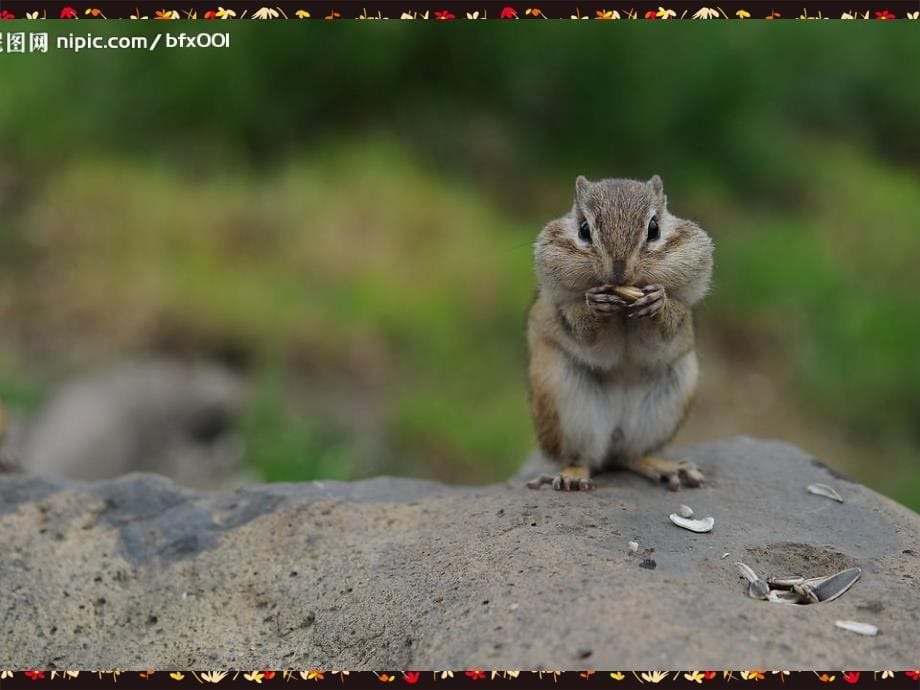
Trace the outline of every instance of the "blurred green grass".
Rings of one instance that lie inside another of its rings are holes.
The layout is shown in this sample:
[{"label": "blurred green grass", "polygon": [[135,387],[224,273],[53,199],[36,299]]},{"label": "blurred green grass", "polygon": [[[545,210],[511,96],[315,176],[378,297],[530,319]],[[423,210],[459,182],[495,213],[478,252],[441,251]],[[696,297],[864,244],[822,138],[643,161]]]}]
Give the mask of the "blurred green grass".
[{"label": "blurred green grass", "polygon": [[[705,308],[705,334],[743,370],[750,352],[767,349],[791,383],[782,401],[818,430],[851,442],[862,461],[848,472],[915,508],[920,506],[920,360],[920,304],[913,295],[920,220],[920,91],[904,87],[920,79],[920,48],[909,28],[866,25],[703,28],[529,26],[476,28],[405,27],[393,24],[368,27],[272,28],[272,41],[246,27],[233,27],[235,51],[198,53],[192,66],[181,53],[48,55],[43,61],[12,58],[0,105],[0,303],[7,334],[0,341],[0,397],[20,407],[34,407],[58,372],[115,353],[177,348],[244,359],[256,393],[243,424],[251,463],[269,480],[354,477],[381,471],[472,482],[494,481],[510,474],[533,445],[526,401],[524,326],[534,284],[530,244],[544,221],[567,210],[575,175],[663,176],[674,212],[698,219],[717,241],[715,284]],[[62,111],[62,126],[41,128],[29,113]]]},{"label": "blurred green grass", "polygon": [[341,144],[258,177],[246,173],[199,181],[133,163],[92,158],[51,176],[12,230],[24,239],[22,260],[4,267],[8,288],[24,298],[9,310],[8,319],[24,324],[34,312],[48,315],[41,326],[51,332],[87,331],[100,349],[133,351],[172,338],[214,353],[231,344],[253,361],[261,383],[247,427],[253,462],[271,478],[310,478],[335,472],[348,477],[348,462],[333,463],[315,455],[341,453],[335,433],[325,434],[322,418],[299,422],[281,409],[288,394],[278,367],[333,372],[341,387],[376,382],[387,390],[380,412],[389,435],[412,455],[423,472],[425,452],[440,452],[440,467],[426,472],[478,481],[511,471],[525,450],[529,430],[524,395],[523,332],[531,287],[531,229],[509,220],[477,198],[468,187],[427,176],[390,142],[364,142],[360,145]]}]

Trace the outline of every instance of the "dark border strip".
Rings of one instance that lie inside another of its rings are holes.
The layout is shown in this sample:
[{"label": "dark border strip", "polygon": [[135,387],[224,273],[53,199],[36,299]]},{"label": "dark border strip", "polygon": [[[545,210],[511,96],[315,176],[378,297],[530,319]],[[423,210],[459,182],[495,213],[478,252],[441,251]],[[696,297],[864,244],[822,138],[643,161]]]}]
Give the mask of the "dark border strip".
[{"label": "dark border strip", "polygon": [[133,17],[188,19],[248,19],[264,17],[270,19],[394,19],[407,18],[437,20],[495,19],[537,21],[545,19],[730,19],[809,19],[816,18],[888,20],[920,18],[920,0],[675,0],[588,2],[565,0],[526,0],[507,2],[464,0],[233,0],[83,0],[70,2],[66,0],[0,0],[0,15],[6,19],[22,19],[37,12],[38,18],[57,19],[129,19]]},{"label": "dark border strip", "polygon": [[294,686],[331,690],[338,688],[414,687],[446,690],[461,687],[471,690],[485,686],[506,687],[510,690],[540,687],[559,689],[599,687],[627,690],[667,688],[725,690],[745,687],[760,690],[827,690],[832,686],[843,688],[877,688],[881,690],[920,690],[920,669],[896,671],[818,671],[775,672],[767,671],[614,671],[526,672],[481,670],[422,672],[381,671],[377,672],[339,672],[314,669],[302,671],[143,671],[71,672],[42,670],[0,671],[0,690],[38,690],[49,685],[76,690],[94,690],[113,687],[133,690],[202,688],[212,686],[234,690]]}]

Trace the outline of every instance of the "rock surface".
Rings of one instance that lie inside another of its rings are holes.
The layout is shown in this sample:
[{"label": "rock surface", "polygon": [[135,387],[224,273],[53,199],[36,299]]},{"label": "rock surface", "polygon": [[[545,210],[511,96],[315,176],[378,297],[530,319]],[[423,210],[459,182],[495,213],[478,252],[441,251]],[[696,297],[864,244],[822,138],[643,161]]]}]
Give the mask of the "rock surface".
[{"label": "rock surface", "polygon": [[[0,658],[11,667],[74,668],[349,668],[353,669],[510,668],[904,668],[917,663],[920,645],[920,518],[917,514],[830,472],[814,459],[786,444],[741,438],[675,450],[670,455],[694,458],[710,479],[704,488],[674,494],[627,473],[601,477],[596,492],[566,494],[514,486],[452,487],[415,480],[382,478],[359,482],[256,486],[231,493],[194,493],[150,474],[91,484],[16,475],[0,476]],[[846,595],[828,604],[794,607],[749,599],[733,563],[741,559],[762,574],[824,575],[854,564],[863,567],[863,577]],[[694,535],[667,520],[682,502],[716,521],[712,533]],[[873,623],[882,630],[876,638],[864,637],[834,627],[839,618]],[[830,483],[846,498],[843,505],[805,492],[808,483]],[[636,540],[640,551],[631,554],[627,543]]]},{"label": "rock surface", "polygon": [[237,488],[241,473],[242,442],[237,430],[247,397],[244,381],[230,370],[209,362],[162,359],[123,360],[61,383],[49,400],[28,418],[13,418],[8,439],[4,442],[3,409],[0,403],[0,454],[16,459],[21,467],[34,474],[57,474],[77,479],[94,481],[116,477],[131,472],[156,472],[171,477],[184,486],[199,488]]}]

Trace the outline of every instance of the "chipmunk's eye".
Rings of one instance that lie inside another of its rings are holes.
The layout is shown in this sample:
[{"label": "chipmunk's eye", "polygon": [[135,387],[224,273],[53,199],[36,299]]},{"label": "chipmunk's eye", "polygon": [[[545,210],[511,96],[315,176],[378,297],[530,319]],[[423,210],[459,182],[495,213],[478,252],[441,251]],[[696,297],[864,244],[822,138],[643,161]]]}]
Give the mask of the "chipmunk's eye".
[{"label": "chipmunk's eye", "polygon": [[658,226],[657,215],[650,220],[648,227],[647,234],[647,241],[651,242],[659,239],[660,235],[659,224]]},{"label": "chipmunk's eye", "polygon": [[580,224],[578,233],[579,239],[587,243],[591,243],[591,238],[590,227],[587,220],[583,219]]}]

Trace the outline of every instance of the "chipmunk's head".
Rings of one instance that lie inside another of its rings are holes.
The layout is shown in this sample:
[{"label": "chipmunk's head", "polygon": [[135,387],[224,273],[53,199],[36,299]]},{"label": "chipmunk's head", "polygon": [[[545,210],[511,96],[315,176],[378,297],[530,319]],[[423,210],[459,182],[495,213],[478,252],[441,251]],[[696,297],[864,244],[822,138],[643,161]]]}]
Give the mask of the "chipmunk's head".
[{"label": "chipmunk's head", "polygon": [[537,269],[542,281],[578,298],[589,288],[603,284],[643,286],[661,284],[672,294],[685,296],[692,303],[705,294],[712,265],[712,243],[707,234],[693,223],[672,216],[668,211],[661,178],[656,175],[646,182],[624,179],[608,179],[592,182],[581,176],[576,179],[574,205],[568,215],[547,225],[538,239],[536,247]]}]

